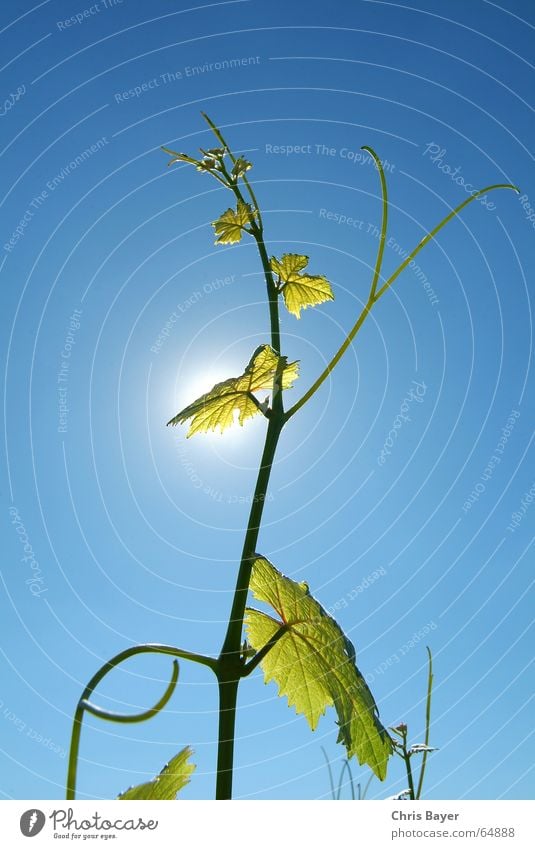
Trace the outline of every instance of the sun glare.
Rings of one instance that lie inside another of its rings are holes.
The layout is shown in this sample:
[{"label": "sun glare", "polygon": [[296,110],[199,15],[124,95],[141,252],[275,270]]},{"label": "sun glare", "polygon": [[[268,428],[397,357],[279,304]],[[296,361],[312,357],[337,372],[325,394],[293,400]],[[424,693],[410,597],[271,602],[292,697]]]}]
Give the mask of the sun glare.
[{"label": "sun glare", "polygon": [[[204,394],[210,391],[214,385],[227,379],[234,376],[234,372],[223,365],[213,367],[201,368],[198,373],[193,374],[178,382],[177,387],[177,399],[179,404],[183,407],[191,403]],[[238,368],[236,374],[240,373]]]},{"label": "sun glare", "polygon": [[[178,379],[176,385],[176,412],[190,404],[212,389],[214,385],[230,378],[238,376],[243,370],[243,365],[230,361],[226,363],[209,364],[204,368],[199,368],[197,372],[186,377],[182,380]],[[248,421],[242,429],[237,420],[239,411],[235,411],[235,418],[233,426],[225,430],[223,435],[219,429],[201,434],[198,438],[202,436],[203,440],[215,441],[218,446],[222,438],[229,443],[239,437],[242,441],[246,436]]]}]

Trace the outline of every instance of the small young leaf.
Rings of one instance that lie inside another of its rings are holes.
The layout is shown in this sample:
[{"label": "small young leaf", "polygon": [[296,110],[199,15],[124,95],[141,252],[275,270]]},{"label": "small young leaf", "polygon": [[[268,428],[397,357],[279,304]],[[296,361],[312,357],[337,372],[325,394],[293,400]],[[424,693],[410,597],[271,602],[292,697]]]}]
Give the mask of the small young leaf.
[{"label": "small young leaf", "polygon": [[234,164],[232,170],[231,175],[234,181],[243,176],[247,171],[251,169],[252,163],[242,157],[239,157]]},{"label": "small young leaf", "polygon": [[217,164],[219,166],[226,152],[223,148],[213,148],[206,150],[202,148],[199,148],[205,159],[209,159],[214,160]]},{"label": "small young leaf", "polygon": [[323,276],[314,276],[300,273],[308,264],[309,259],[306,255],[286,254],[279,260],[273,256],[270,261],[272,271],[277,274],[282,285],[281,289],[286,306],[289,312],[299,318],[301,309],[305,309],[310,306],[315,306],[329,300],[333,300],[334,296],[329,281]]},{"label": "small young leaf", "polygon": [[178,792],[189,783],[191,774],[195,769],[195,765],[187,762],[192,754],[191,748],[186,747],[173,758],[153,780],[130,788],[118,796],[118,800],[174,800]]},{"label": "small young leaf", "polygon": [[197,166],[197,171],[205,171],[210,172],[217,168],[218,163],[215,159],[205,156],[201,162]]},{"label": "small young leaf", "polygon": [[355,655],[353,646],[335,621],[311,595],[305,583],[298,583],[284,576],[265,558],[257,556],[254,562],[250,587],[256,598],[271,605],[280,617],[279,621],[260,611],[248,607],[246,619],[247,641],[259,651],[284,624],[287,630],[261,661],[266,683],[274,679],[279,686],[279,695],[287,695],[289,706],[295,706],[297,712],[304,714],[313,731],[328,706],[334,706],[338,715],[339,734],[338,741],[344,743],[349,757],[356,756],[361,764],[367,763],[381,780],[385,778],[388,759],[393,750],[391,738],[379,720],[377,708],[372,695],[364,679],[354,663]]},{"label": "small young leaf", "polygon": [[162,146],[162,150],[166,153],[172,157],[167,164],[169,166],[174,164],[179,161],[181,161],[198,166],[199,164],[198,160],[195,159],[186,154],[182,153],[178,153],[166,147]]},{"label": "small young leaf", "polygon": [[201,150],[204,154],[210,157],[220,160],[225,156],[227,152],[225,148],[221,147],[213,148],[206,151],[202,148]]},{"label": "small young leaf", "polygon": [[272,271],[278,275],[281,280],[286,282],[291,279],[297,278],[300,272],[308,265],[309,257],[305,255],[289,254],[284,254],[280,261],[273,256],[270,261]]},{"label": "small young leaf", "polygon": [[229,208],[215,221],[212,224],[218,237],[215,244],[225,244],[236,243],[240,241],[242,237],[242,230],[251,223],[252,207],[239,199],[236,210]]},{"label": "small young leaf", "polygon": [[255,350],[243,374],[235,378],[230,378],[216,385],[208,392],[182,410],[166,424],[173,426],[191,419],[191,424],[187,436],[200,432],[214,431],[219,427],[222,432],[234,423],[234,413],[236,409],[239,413],[238,420],[241,426],[247,418],[268,410],[266,405],[261,404],[252,393],[262,390],[272,390],[279,362],[282,366],[282,389],[290,388],[294,379],[298,376],[298,362],[287,363],[286,357],[279,358],[273,349],[268,345],[262,345]]}]

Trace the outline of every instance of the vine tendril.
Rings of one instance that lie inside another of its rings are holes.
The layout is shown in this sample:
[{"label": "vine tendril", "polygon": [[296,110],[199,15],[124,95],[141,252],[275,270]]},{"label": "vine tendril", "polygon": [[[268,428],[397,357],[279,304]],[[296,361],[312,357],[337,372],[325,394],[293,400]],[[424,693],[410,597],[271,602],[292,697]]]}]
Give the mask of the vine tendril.
[{"label": "vine tendril", "polygon": [[94,690],[107,673],[127,659],[140,653],[156,653],[169,655],[193,661],[209,667],[216,673],[217,667],[217,661],[210,657],[189,652],[170,646],[158,644],[144,644],[129,648],[116,655],[104,664],[94,675],[86,686],[77,704],[76,710],[74,715],[69,756],[66,795],[67,800],[75,800],[78,760],[82,723],[86,711],[104,720],[121,723],[132,723],[145,721],[153,717],[165,707],[173,694],[178,680],[179,672],[179,666],[177,659],[173,660],[173,669],[171,679],[165,691],[158,701],[150,708],[137,714],[122,714],[106,710],[92,703],[90,698]]}]

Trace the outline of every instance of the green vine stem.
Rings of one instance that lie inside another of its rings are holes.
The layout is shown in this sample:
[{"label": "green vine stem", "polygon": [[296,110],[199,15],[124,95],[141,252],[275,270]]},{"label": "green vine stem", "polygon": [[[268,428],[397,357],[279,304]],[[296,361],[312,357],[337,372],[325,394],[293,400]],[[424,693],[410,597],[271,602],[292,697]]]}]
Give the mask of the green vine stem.
[{"label": "green vine stem", "polygon": [[402,756],[405,764],[410,795],[410,800],[415,800],[415,792],[410,753],[407,749],[407,727],[404,725],[404,731],[402,735]]},{"label": "green vine stem", "polygon": [[388,199],[386,179],[382,163],[375,151],[370,146],[363,146],[361,149],[370,153],[375,163],[379,173],[382,197],[382,219],[380,236],[376,263],[369,296],[370,300],[375,300],[377,285],[380,275],[386,242],[387,229],[388,225]]},{"label": "green vine stem", "polygon": [[69,755],[66,794],[66,800],[75,800],[79,749],[83,718],[86,711],[100,718],[119,723],[131,723],[144,721],[151,718],[164,708],[173,694],[178,678],[179,671],[177,661],[173,660],[173,670],[170,682],[162,696],[154,706],[138,714],[125,715],[105,710],[93,704],[89,700],[94,690],[107,673],[132,656],[143,653],[154,653],[170,655],[202,664],[207,666],[216,672],[217,663],[215,659],[202,655],[185,651],[175,647],[158,644],[143,644],[124,650],[105,663],[95,674],[87,684],[78,702],[74,716]]},{"label": "green vine stem", "polygon": [[422,757],[422,761],[416,795],[418,801],[421,797],[426,766],[427,762],[430,733],[431,710],[431,706],[433,682],[433,669],[432,654],[430,648],[426,647],[428,655],[428,680],[426,704],[426,719],[424,743],[426,748]]},{"label": "green vine stem", "polygon": [[[265,444],[250,513],[227,631],[218,662],[218,673],[220,701],[220,714],[216,790],[216,799],[230,799],[232,795],[232,783],[235,715],[239,678],[248,673],[248,667],[244,666],[241,651],[243,623],[252,567],[271,470],[283,422],[281,417],[273,415],[274,409],[269,420]],[[276,397],[281,397],[282,393],[278,392]]]}]

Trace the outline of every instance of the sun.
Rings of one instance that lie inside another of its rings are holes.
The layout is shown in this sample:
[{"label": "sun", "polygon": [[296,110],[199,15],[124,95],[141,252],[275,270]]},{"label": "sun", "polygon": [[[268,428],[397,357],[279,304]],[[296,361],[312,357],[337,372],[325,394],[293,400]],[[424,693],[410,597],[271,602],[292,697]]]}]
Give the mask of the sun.
[{"label": "sun", "polygon": [[233,370],[219,364],[216,366],[209,366],[201,369],[194,374],[188,375],[177,383],[177,402],[183,407],[191,403],[204,394],[208,392],[217,384],[233,376]]}]

